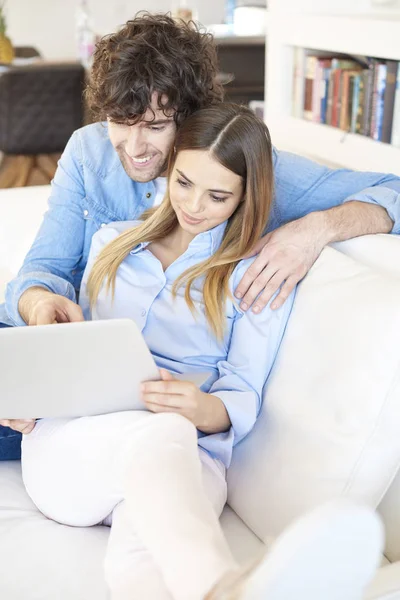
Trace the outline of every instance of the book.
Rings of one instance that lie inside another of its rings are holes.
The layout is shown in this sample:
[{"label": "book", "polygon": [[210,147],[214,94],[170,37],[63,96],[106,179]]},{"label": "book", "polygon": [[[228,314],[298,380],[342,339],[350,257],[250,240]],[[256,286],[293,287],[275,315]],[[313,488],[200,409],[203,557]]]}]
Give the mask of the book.
[{"label": "book", "polygon": [[376,104],[375,115],[374,128],[371,132],[371,137],[377,141],[380,141],[382,137],[383,113],[384,107],[384,98],[385,94],[386,82],[387,67],[385,63],[379,63],[376,68]]},{"label": "book", "polygon": [[365,72],[364,87],[364,98],[363,121],[363,125],[361,133],[366,136],[370,136],[371,123],[372,109],[372,104],[374,84],[375,69],[376,59],[368,59],[368,68]]},{"label": "book", "polygon": [[321,103],[321,96],[322,74],[322,70],[321,59],[317,59],[315,67],[313,84],[312,97],[312,121],[320,123]]},{"label": "book", "polygon": [[391,144],[399,148],[400,148],[400,63],[399,65],[397,73],[396,88],[394,105],[393,122],[392,127]]},{"label": "book", "polygon": [[317,56],[310,55],[306,57],[305,68],[305,83],[304,104],[304,108],[303,115],[304,119],[309,120],[313,120],[313,90],[317,64],[318,60]]},{"label": "book", "polygon": [[326,123],[327,121],[328,95],[329,93],[329,81],[331,69],[331,60],[329,60],[322,70],[321,93],[320,121],[322,123]]},{"label": "book", "polygon": [[359,68],[359,63],[353,60],[337,58],[333,58],[331,66],[334,74],[333,77],[333,91],[332,102],[331,125],[337,127],[340,125],[340,120],[342,101],[342,94],[343,82],[342,75],[344,70],[354,70]]},{"label": "book", "polygon": [[363,134],[364,122],[365,90],[366,73],[365,70],[359,75],[358,90],[358,96],[356,108],[356,112],[355,119],[356,119],[355,126],[355,133]]},{"label": "book", "polygon": [[354,75],[353,82],[353,90],[351,103],[350,120],[350,130],[352,133],[356,133],[356,129],[357,117],[358,110],[360,97],[360,88],[361,74],[359,73]]},{"label": "book", "polygon": [[387,67],[385,89],[383,111],[381,141],[386,143],[390,143],[393,123],[394,110],[396,87],[397,73],[400,69],[397,61],[390,60],[385,62]]},{"label": "book", "polygon": [[313,122],[325,123],[326,108],[327,102],[327,97],[328,79],[331,62],[331,58],[318,58],[315,74],[313,89]]},{"label": "book", "polygon": [[343,70],[341,77],[342,81],[341,92],[341,101],[340,108],[339,125],[340,129],[346,131],[350,131],[350,124],[352,112],[353,97],[354,77],[358,74],[358,70]]},{"label": "book", "polygon": [[327,95],[327,104],[326,119],[325,123],[332,126],[332,109],[333,105],[334,87],[335,71],[332,69],[330,69],[329,75]]},{"label": "book", "polygon": [[303,118],[305,86],[305,59],[306,55],[304,49],[299,47],[295,47],[294,54],[294,67],[293,88],[293,92],[292,115],[297,118]]}]

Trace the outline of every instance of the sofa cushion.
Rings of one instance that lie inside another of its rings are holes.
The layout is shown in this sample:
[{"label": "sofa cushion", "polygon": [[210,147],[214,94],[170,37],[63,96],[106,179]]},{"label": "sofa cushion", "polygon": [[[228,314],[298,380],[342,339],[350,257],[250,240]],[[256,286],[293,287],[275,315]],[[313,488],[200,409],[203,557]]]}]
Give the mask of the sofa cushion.
[{"label": "sofa cushion", "polygon": [[[20,461],[0,463],[0,598],[10,600],[83,600],[91,599],[106,600],[108,596],[103,574],[103,562],[110,528],[99,526],[84,528],[67,527],[49,520],[40,513],[27,495],[22,481]],[[263,549],[264,545],[227,505],[221,517],[221,524],[234,555],[238,562],[247,561]]]},{"label": "sofa cushion", "polygon": [[377,506],[398,470],[400,461],[400,357],[399,350],[400,328],[400,280],[361,264],[332,248],[326,248],[307,277],[300,285],[289,325],[267,387],[261,415],[252,434],[235,449],[232,465],[228,474],[229,504],[261,539],[274,538],[296,515],[339,494]]},{"label": "sofa cushion", "polygon": [[76,528],[64,526],[47,519],[36,508],[26,493],[22,482],[20,462],[2,462],[0,466],[0,598],[13,600],[85,600],[92,598],[99,600],[107,600],[108,596],[103,574],[102,564],[108,538],[108,527]]}]

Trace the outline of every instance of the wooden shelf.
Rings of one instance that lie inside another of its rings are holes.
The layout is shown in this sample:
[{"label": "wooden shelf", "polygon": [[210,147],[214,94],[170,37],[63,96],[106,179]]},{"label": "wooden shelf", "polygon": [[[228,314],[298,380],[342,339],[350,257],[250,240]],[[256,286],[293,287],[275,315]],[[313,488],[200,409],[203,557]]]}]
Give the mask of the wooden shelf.
[{"label": "wooden shelf", "polygon": [[275,146],[279,149],[295,152],[334,166],[344,167],[357,170],[384,172],[389,172],[400,176],[400,149],[389,144],[385,144],[364,136],[345,132],[336,128],[291,117],[287,117],[267,122]]}]

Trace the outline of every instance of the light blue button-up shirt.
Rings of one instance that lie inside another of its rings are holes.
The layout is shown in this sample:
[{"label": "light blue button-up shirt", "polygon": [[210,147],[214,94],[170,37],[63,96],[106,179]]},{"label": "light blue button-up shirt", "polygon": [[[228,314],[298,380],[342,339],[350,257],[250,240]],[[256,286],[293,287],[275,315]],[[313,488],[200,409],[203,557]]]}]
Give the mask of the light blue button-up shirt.
[{"label": "light blue button-up shirt", "polygon": [[[18,311],[19,298],[28,287],[40,286],[75,301],[87,260],[93,234],[109,222],[133,220],[139,218],[143,211],[153,205],[156,193],[154,182],[140,183],[132,181],[125,172],[118,156],[109,139],[107,123],[96,123],[85,127],[75,132],[67,144],[52,184],[49,207],[35,241],[17,277],[6,287],[6,305],[0,305],[0,321],[14,325],[25,325]],[[355,200],[382,205],[394,222],[393,233],[400,233],[400,177],[376,173],[355,172],[345,169],[333,170],[302,157],[273,148],[274,183],[274,201],[266,231],[271,231],[284,223],[301,217],[311,212],[330,208],[351,200]]]},{"label": "light blue button-up shirt", "polygon": [[[160,261],[147,249],[147,244],[138,244],[123,262],[117,272],[114,302],[102,288],[92,314],[90,310],[86,287],[87,278],[95,259],[102,247],[137,222],[125,222],[108,225],[95,234],[87,265],[82,282],[79,301],[86,319],[130,318],[136,322],[158,366],[175,373],[200,372],[209,371],[211,375],[201,389],[220,398],[227,409],[232,425],[229,431],[210,435],[199,434],[199,445],[228,467],[231,460],[232,448],[248,434],[254,425],[261,407],[263,387],[269,375],[282,339],[294,300],[294,291],[280,310],[272,311],[269,306],[258,315],[241,311],[235,301],[226,300],[226,331],[222,341],[217,340],[210,330],[205,315],[202,288],[203,279],[197,280],[192,288],[192,295],[198,314],[194,317],[184,298],[184,287],[180,288],[175,300],[172,295],[172,286],[177,277],[187,269],[210,257],[220,245],[225,229],[225,223],[195,237],[186,251],[164,271]],[[253,259],[248,259],[238,264],[230,280],[230,288],[232,292]]]}]

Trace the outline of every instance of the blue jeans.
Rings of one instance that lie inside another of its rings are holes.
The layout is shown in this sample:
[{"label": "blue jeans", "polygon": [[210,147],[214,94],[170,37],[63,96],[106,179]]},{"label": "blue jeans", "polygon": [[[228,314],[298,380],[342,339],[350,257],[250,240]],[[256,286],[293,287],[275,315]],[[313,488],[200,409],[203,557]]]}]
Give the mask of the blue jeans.
[{"label": "blue jeans", "polygon": [[[0,426],[0,461],[15,460],[20,460],[21,456],[21,446],[22,434],[7,427]],[[0,323],[0,329],[8,326]]]}]

